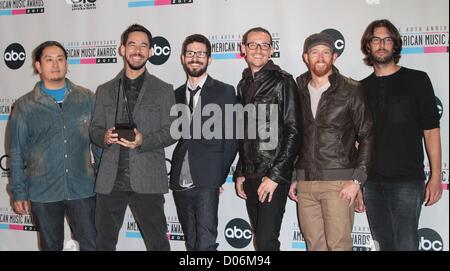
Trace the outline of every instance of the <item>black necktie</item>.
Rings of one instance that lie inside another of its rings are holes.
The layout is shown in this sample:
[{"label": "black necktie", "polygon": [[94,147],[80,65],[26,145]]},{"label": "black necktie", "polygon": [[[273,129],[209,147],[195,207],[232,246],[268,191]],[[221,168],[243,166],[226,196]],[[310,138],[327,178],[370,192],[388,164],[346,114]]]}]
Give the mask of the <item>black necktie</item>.
[{"label": "black necktie", "polygon": [[194,98],[195,94],[202,88],[200,86],[196,86],[198,87],[194,90],[193,90],[188,87],[188,90],[190,94],[189,105],[188,105],[192,114],[194,106]]}]

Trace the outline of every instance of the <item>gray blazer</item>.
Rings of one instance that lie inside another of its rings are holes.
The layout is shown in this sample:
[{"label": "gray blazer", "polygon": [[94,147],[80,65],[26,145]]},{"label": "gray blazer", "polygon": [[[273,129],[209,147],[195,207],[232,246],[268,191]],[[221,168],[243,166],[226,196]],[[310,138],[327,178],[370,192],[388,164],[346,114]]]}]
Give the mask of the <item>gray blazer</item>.
[{"label": "gray blazer", "polygon": [[[164,82],[145,71],[145,79],[133,112],[133,118],[138,130],[143,133],[143,142],[140,148],[135,150],[130,150],[130,178],[131,188],[138,193],[168,193],[168,180],[164,148],[175,143],[170,134],[170,126],[175,117],[170,117],[170,109],[175,103],[173,86]],[[115,122],[116,101],[119,88],[119,79],[125,75],[123,69],[114,79],[99,86],[96,92],[96,102],[93,116],[89,129],[91,140],[100,147],[104,148],[97,177],[95,191],[102,194],[109,194],[113,189],[117,173],[120,145],[114,144],[109,146],[104,144],[104,137],[106,130],[114,126]]]}]

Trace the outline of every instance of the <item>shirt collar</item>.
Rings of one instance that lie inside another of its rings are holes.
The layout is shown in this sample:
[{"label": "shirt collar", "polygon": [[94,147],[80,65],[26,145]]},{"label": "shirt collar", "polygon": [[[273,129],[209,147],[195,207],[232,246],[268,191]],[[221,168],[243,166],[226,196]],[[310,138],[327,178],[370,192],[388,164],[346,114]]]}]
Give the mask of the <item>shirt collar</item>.
[{"label": "shirt collar", "polygon": [[[199,81],[198,86],[202,89],[208,77],[208,74],[205,75],[207,76],[205,76]],[[187,80],[186,85],[187,88],[186,88],[186,92],[188,87],[189,88],[191,89],[195,89],[195,88],[191,86],[189,80]]]}]

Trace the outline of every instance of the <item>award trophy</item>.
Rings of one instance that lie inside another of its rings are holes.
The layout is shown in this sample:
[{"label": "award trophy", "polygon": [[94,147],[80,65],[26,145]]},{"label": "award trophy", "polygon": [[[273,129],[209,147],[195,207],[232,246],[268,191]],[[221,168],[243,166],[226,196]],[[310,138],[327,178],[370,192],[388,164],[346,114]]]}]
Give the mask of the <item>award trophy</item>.
[{"label": "award trophy", "polygon": [[[135,137],[134,128],[136,128],[136,126],[133,121],[128,105],[128,100],[123,90],[122,89],[121,79],[119,79],[119,89],[117,99],[115,119],[115,129],[113,132],[118,134],[119,139],[123,138],[129,141],[134,141]],[[121,92],[123,93],[125,108],[127,120],[124,120],[123,115],[123,106],[121,106],[122,110],[121,109],[122,112],[120,120],[118,120],[119,105],[120,95]]]}]

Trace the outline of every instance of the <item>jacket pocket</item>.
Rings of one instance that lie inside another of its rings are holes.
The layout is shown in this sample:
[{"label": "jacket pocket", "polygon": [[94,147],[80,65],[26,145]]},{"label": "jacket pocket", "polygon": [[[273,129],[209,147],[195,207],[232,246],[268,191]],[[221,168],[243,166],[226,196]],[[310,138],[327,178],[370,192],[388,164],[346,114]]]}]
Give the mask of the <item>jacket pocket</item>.
[{"label": "jacket pocket", "polygon": [[336,146],[337,146],[336,154],[338,158],[341,165],[342,165],[346,164],[347,160],[346,157],[345,148],[342,140],[342,136],[338,134],[336,137],[337,137],[337,142]]}]

